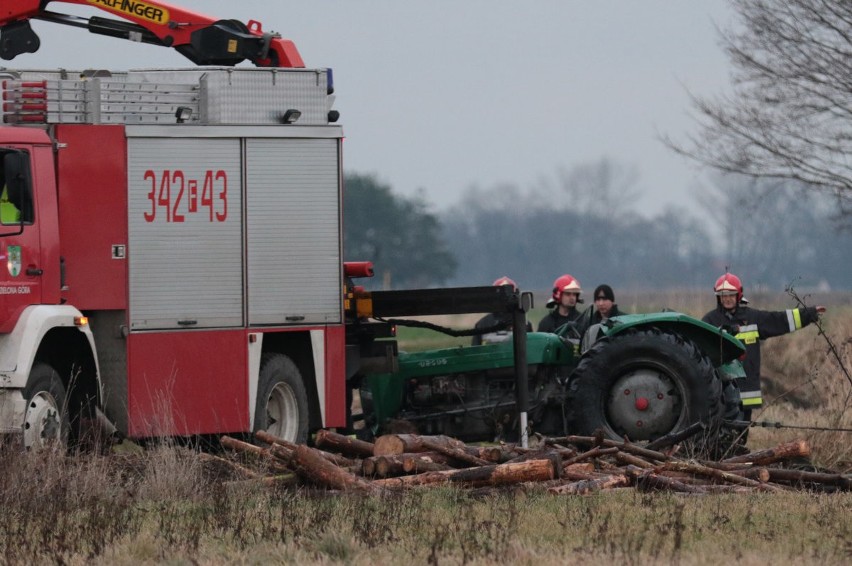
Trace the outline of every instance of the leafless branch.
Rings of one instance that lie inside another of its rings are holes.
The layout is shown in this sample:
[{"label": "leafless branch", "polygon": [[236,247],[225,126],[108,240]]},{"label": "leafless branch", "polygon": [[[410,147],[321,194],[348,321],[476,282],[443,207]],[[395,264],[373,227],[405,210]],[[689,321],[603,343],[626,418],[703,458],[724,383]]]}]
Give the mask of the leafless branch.
[{"label": "leafless branch", "polygon": [[664,143],[680,154],[716,169],[750,176],[795,180],[836,195],[842,215],[850,214],[852,199],[852,99],[852,4],[847,0],[732,0],[742,26],[734,30],[720,30],[722,44],[733,66],[732,93],[713,97],[691,96],[700,133],[687,136],[685,142],[663,137]]}]

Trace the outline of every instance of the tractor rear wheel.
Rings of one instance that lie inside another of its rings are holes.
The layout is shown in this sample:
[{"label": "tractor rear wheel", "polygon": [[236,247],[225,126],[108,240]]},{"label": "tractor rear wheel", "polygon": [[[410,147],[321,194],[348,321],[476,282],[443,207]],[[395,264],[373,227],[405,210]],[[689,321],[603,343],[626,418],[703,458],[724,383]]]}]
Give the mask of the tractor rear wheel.
[{"label": "tractor rear wheel", "polygon": [[721,382],[710,361],[695,344],[679,335],[653,328],[625,332],[595,343],[583,356],[569,383],[567,395],[568,433],[592,436],[599,428],[608,438],[620,440],[626,438],[633,442],[648,442],[665,435],[676,432],[698,421],[707,425],[707,435],[715,435],[721,423],[723,403]]}]

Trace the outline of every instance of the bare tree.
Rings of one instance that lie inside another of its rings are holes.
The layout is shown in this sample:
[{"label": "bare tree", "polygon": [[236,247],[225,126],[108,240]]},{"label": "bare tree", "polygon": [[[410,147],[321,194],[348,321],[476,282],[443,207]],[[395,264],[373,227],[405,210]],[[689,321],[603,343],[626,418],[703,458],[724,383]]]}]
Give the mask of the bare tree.
[{"label": "bare tree", "polygon": [[701,133],[689,137],[685,143],[663,139],[673,149],[702,163],[724,171],[759,177],[796,180],[838,196],[840,216],[852,215],[852,57],[852,2],[848,0],[731,0],[742,25],[736,29],[720,30],[723,45],[733,65],[733,93],[712,98],[692,97]]},{"label": "bare tree", "polygon": [[595,162],[577,165],[568,170],[562,169],[558,171],[557,183],[568,200],[567,206],[576,211],[611,218],[619,217],[632,209],[640,195],[636,187],[638,176],[637,168],[633,165],[625,165],[605,157]]}]

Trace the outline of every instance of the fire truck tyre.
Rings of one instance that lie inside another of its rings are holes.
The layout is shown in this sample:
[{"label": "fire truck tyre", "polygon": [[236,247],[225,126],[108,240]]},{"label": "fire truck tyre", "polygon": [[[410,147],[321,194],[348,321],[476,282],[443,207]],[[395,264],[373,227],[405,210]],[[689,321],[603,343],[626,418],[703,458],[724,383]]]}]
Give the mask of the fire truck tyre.
[{"label": "fire truck tyre", "polygon": [[716,435],[721,424],[723,404],[721,382],[710,361],[695,344],[679,335],[653,328],[647,328],[627,332],[596,342],[582,358],[568,386],[566,410],[568,415],[569,434],[592,435],[599,429],[610,439],[628,439],[635,442],[649,441],[684,428],[699,420],[707,425],[708,435]]},{"label": "fire truck tyre", "polygon": [[273,435],[295,443],[303,443],[307,441],[309,420],[308,415],[309,408],[308,399],[300,371],[290,358],[282,354],[263,354],[260,370],[256,411],[253,431],[263,430]]},{"label": "fire truck tyre", "polygon": [[23,395],[27,403],[24,417],[23,436],[24,448],[29,449],[39,449],[54,443],[62,446],[67,445],[68,435],[70,426],[67,411],[66,390],[58,374],[50,365],[40,362],[33,365]]}]

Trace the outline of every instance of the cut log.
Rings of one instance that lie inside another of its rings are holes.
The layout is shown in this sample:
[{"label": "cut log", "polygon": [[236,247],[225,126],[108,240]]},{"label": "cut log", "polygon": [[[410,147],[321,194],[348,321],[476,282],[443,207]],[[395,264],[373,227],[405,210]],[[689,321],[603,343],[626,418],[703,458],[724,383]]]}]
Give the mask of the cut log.
[{"label": "cut log", "polygon": [[283,473],[291,471],[289,467],[282,461],[275,456],[268,450],[233,438],[228,436],[223,436],[220,440],[221,446],[240,453],[250,454],[262,460],[272,470],[277,473]]},{"label": "cut log", "polygon": [[738,475],[744,477],[754,479],[763,482],[769,481],[769,474],[766,468],[749,464],[735,463],[725,463],[706,461],[698,461],[700,465]]},{"label": "cut log", "polygon": [[442,446],[446,448],[455,448],[462,449],[465,445],[460,441],[443,435],[433,436],[424,436],[412,434],[392,434],[381,436],[377,438],[374,447],[373,456],[379,456],[418,452],[422,452],[431,450],[424,445],[424,440],[429,440],[432,446]]},{"label": "cut log", "polygon": [[446,464],[451,466],[457,462],[448,456],[439,452],[427,451],[428,452],[405,453],[400,455],[404,460],[409,459],[419,459],[441,464]]},{"label": "cut log", "polygon": [[634,455],[619,451],[615,455],[616,460],[624,464],[630,464],[642,468],[653,468],[654,464],[644,459]]},{"label": "cut log", "polygon": [[560,454],[564,460],[570,459],[578,454],[578,450],[571,447],[567,447],[557,443],[551,444]]},{"label": "cut log", "polygon": [[317,448],[326,449],[327,451],[340,453],[346,456],[363,458],[364,457],[369,457],[374,455],[374,444],[355,438],[351,438],[329,430],[323,429],[316,433],[314,442]]},{"label": "cut log", "polygon": [[621,450],[643,458],[662,462],[672,459],[672,456],[670,456],[661,452],[652,450],[630,443],[624,443],[607,439],[604,439],[603,446],[616,447]]},{"label": "cut log", "polygon": [[464,449],[464,445],[462,448],[458,448],[445,445],[443,442],[437,442],[428,437],[423,437],[422,446],[428,450],[439,452],[461,462],[465,462],[474,466],[479,466],[488,465],[490,462],[468,453]]},{"label": "cut log", "polygon": [[267,450],[274,456],[280,460],[289,467],[291,467],[293,454],[293,451],[281,445],[274,444]]},{"label": "cut log", "polygon": [[454,468],[450,465],[418,459],[406,459],[403,464],[405,473],[410,473],[417,474],[427,472],[453,470]]},{"label": "cut log", "polygon": [[401,455],[403,463],[403,470],[407,473],[420,473],[430,471],[442,471],[452,469],[450,458],[442,454],[435,452],[422,452],[424,453],[403,454]]},{"label": "cut log", "polygon": [[[461,462],[476,466],[486,465],[491,462],[480,457],[481,451],[474,447],[469,447],[460,441],[443,435],[433,436],[425,436],[409,434],[394,434],[392,435],[383,435],[376,440],[374,451],[374,456],[381,456],[428,451],[439,452]],[[502,451],[498,448],[494,448],[495,459],[499,460]]]},{"label": "cut log", "polygon": [[283,446],[292,451],[299,445],[296,444],[261,430],[254,433],[254,437],[264,443],[271,445],[275,444]]},{"label": "cut log", "polygon": [[[319,449],[314,449],[326,459],[338,466],[350,469],[356,469],[360,470],[361,464],[347,457],[329,452]],[[263,431],[257,431],[254,436],[259,440],[268,444],[281,446],[291,451],[295,451],[298,445],[275,436]]]},{"label": "cut log", "polygon": [[602,455],[613,454],[618,452],[618,448],[604,448],[597,446],[591,449],[565,461],[564,460],[563,467],[568,466],[572,464],[595,458]]},{"label": "cut log", "polygon": [[563,472],[569,472],[592,473],[596,471],[593,463],[589,462],[582,463],[575,463],[571,464],[563,465]]},{"label": "cut log", "polygon": [[375,457],[376,461],[375,470],[376,475],[380,477],[389,477],[401,475],[405,473],[403,460],[401,455],[391,455],[387,456],[383,456]]},{"label": "cut log", "polygon": [[658,450],[669,447],[688,439],[702,432],[706,429],[706,425],[699,420],[691,425],[679,431],[665,435],[647,444],[645,448],[649,450]]},{"label": "cut log", "polygon": [[268,450],[260,447],[234,438],[229,436],[222,436],[220,439],[220,444],[224,447],[236,452],[250,454],[261,457],[266,457],[270,455]]},{"label": "cut log", "polygon": [[473,487],[494,486],[551,480],[558,477],[558,462],[553,459],[540,459],[513,464],[494,464],[473,468],[422,473],[417,475],[376,480],[372,483],[385,487],[394,488],[401,488],[450,483]]},{"label": "cut log", "polygon": [[568,495],[584,495],[596,492],[601,490],[627,486],[631,485],[631,479],[625,474],[613,474],[604,477],[592,479],[586,479],[560,486],[549,488],[548,492],[553,494]]},{"label": "cut log", "polygon": [[314,448],[323,458],[338,466],[348,468],[356,468],[360,470],[360,462],[341,455]]},{"label": "cut log", "polygon": [[571,444],[610,447],[616,447],[622,450],[647,459],[661,461],[668,461],[670,457],[660,452],[641,447],[631,443],[627,443],[604,438],[600,439],[595,437],[573,436],[568,436],[563,439]]},{"label": "cut log", "polygon": [[585,480],[595,479],[603,477],[608,477],[612,474],[605,474],[594,472],[591,473],[582,471],[577,471],[563,470],[562,475],[562,480],[568,480],[559,484],[562,485],[566,485],[569,483]]},{"label": "cut log", "polygon": [[705,494],[709,492],[702,486],[689,485],[677,479],[650,472],[641,474],[637,479],[636,486],[641,491],[651,490],[653,489],[674,491],[684,493]]},{"label": "cut log", "polygon": [[784,469],[768,468],[770,481],[776,482],[821,484],[840,487],[845,490],[852,490],[852,476],[832,473],[823,473]]},{"label": "cut log", "polygon": [[375,467],[376,463],[376,457],[365,458],[362,462],[362,469],[361,474],[366,477],[371,478],[376,475]]},{"label": "cut log", "polygon": [[752,467],[740,469],[732,470],[728,472],[747,478],[756,480],[765,483],[770,481],[771,475],[769,470],[764,467]]},{"label": "cut log", "polygon": [[363,479],[335,465],[327,459],[317,450],[300,444],[293,452],[293,460],[297,472],[304,479],[315,484],[345,491],[363,491],[373,493],[380,491],[378,487]]},{"label": "cut log", "polygon": [[539,449],[516,456],[505,463],[516,463],[530,460],[539,459],[553,453],[557,453],[558,451],[550,449],[544,448]]},{"label": "cut log", "polygon": [[765,491],[781,491],[782,487],[766,483],[744,477],[731,472],[715,469],[695,463],[675,461],[671,461],[662,464],[661,469],[681,471],[696,474],[702,476],[714,478],[729,483],[733,483],[759,489]]},{"label": "cut log", "polygon": [[469,455],[470,455],[490,463],[499,463],[505,460],[506,455],[500,447],[492,446],[473,446],[465,445],[462,449]]},{"label": "cut log", "polygon": [[656,470],[652,472],[661,476],[668,477],[689,485],[720,485],[720,481],[713,478],[694,475],[686,472],[682,472],[671,470]]},{"label": "cut log", "polygon": [[698,460],[699,464],[709,467],[726,471],[739,470],[744,470],[752,467],[752,463],[728,463],[705,460]]},{"label": "cut log", "polygon": [[748,454],[733,457],[722,460],[725,463],[751,463],[757,465],[764,465],[775,462],[794,458],[810,456],[810,448],[806,440],[798,440],[778,445],[774,448],[752,452]]},{"label": "cut log", "polygon": [[585,463],[579,463],[571,464],[567,466],[563,466],[562,473],[562,479],[571,480],[567,482],[562,482],[558,485],[564,485],[573,481],[578,481],[588,479],[593,479],[610,476],[610,473],[604,473],[596,470],[594,464],[590,462]]},{"label": "cut log", "polygon": [[509,443],[501,442],[500,445],[503,450],[508,453],[514,453],[513,457],[531,451],[537,450],[537,448],[525,448],[513,443]]}]

